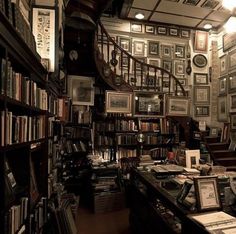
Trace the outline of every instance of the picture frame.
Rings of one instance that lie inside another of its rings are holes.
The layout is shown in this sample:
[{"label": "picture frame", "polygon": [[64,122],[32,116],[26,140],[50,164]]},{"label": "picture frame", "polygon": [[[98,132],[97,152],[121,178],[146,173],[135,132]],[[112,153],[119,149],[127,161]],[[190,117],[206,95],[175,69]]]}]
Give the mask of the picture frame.
[{"label": "picture frame", "polygon": [[208,86],[194,86],[194,103],[197,104],[210,104],[210,87]]},{"label": "picture frame", "polygon": [[141,92],[135,92],[134,95],[134,115],[137,116],[147,116],[164,117],[165,112],[164,107],[165,100],[165,96],[163,93]]},{"label": "picture frame", "polygon": [[218,184],[218,180],[217,176],[197,176],[199,177],[194,177],[194,185],[196,194],[197,206],[198,211],[200,212],[204,211],[217,210],[221,209],[221,202],[219,192]]},{"label": "picture frame", "polygon": [[194,73],[194,85],[207,85],[208,83],[208,74],[206,73]]},{"label": "picture frame", "polygon": [[145,50],[145,45],[144,41],[134,41],[133,44],[134,46],[133,51],[133,55],[136,56],[144,56]]},{"label": "picture frame", "polygon": [[228,111],[232,112],[236,112],[236,94],[231,94],[229,97],[230,101],[229,99],[230,105],[230,110]]},{"label": "picture frame", "polygon": [[236,69],[236,49],[231,51],[228,53],[228,65],[229,71],[231,71],[235,69]]},{"label": "picture frame", "polygon": [[148,56],[152,56],[159,57],[160,55],[160,47],[159,42],[155,41],[148,41]]},{"label": "picture frame", "polygon": [[162,92],[166,92],[170,93],[173,92],[173,81],[172,83],[169,77],[164,77],[160,79],[160,83],[161,89]]},{"label": "picture frame", "polygon": [[209,110],[209,106],[205,106],[197,105],[195,107],[195,116],[198,117],[205,117],[209,116],[209,112],[210,114]]},{"label": "picture frame", "polygon": [[223,52],[226,52],[227,51],[236,45],[236,33],[226,33],[228,34],[224,34],[222,40],[223,40],[222,45],[223,43]]},{"label": "picture frame", "polygon": [[175,58],[185,58],[185,45],[175,45]]},{"label": "picture frame", "polygon": [[206,53],[208,49],[208,32],[204,31],[200,31],[198,29],[195,33],[194,47],[194,51],[203,52],[201,53]]},{"label": "picture frame", "polygon": [[167,27],[159,25],[158,25],[156,29],[156,33],[160,35],[167,35]]},{"label": "picture frame", "polygon": [[227,97],[226,95],[224,96],[219,96],[218,99],[218,111],[217,109],[218,117],[218,121],[221,122],[226,122],[228,120],[228,116],[227,101]]},{"label": "picture frame", "polygon": [[131,114],[132,112],[132,102],[133,94],[129,92],[123,92],[106,90],[105,99],[106,107],[105,105],[106,111],[105,109],[106,113],[120,113]]},{"label": "picture frame", "polygon": [[56,57],[56,37],[55,39],[57,25],[56,24],[56,9],[53,7],[36,7],[34,6],[32,10],[32,30],[34,37],[36,41],[36,49],[42,59],[48,59],[49,61],[49,67],[48,71],[50,72],[54,72],[56,68],[55,55]]},{"label": "picture frame", "polygon": [[179,28],[174,28],[170,27],[169,30],[169,36],[179,37],[180,35],[180,33]]},{"label": "picture frame", "polygon": [[231,130],[235,131],[236,129],[236,113],[232,113],[230,116],[230,126]]},{"label": "picture frame", "polygon": [[140,23],[131,23],[130,26],[130,31],[133,32],[138,33],[142,33],[142,24]]},{"label": "picture frame", "polygon": [[166,115],[171,116],[188,116],[189,114],[189,98],[185,97],[175,96],[168,96],[166,99]]},{"label": "picture frame", "polygon": [[68,78],[68,93],[69,95],[72,99],[72,105],[86,105],[93,106],[94,104],[94,78],[92,77],[81,76],[69,75]]},{"label": "picture frame", "polygon": [[196,150],[185,150],[185,151],[186,167],[189,168],[194,168],[195,166],[199,166],[200,154],[200,150],[198,149]]},{"label": "picture frame", "polygon": [[207,60],[206,56],[205,56],[202,54],[196,54],[193,58],[193,62],[196,67],[201,68],[205,67],[207,64]]},{"label": "picture frame", "polygon": [[127,69],[128,69],[129,66],[131,66],[131,62],[130,65],[128,59],[129,61],[129,57],[127,55],[123,54],[123,55],[119,57],[119,64],[121,69],[121,67]]},{"label": "picture frame", "polygon": [[[161,67],[161,59],[157,58],[148,58],[147,61],[148,64],[156,67]],[[151,74],[155,74],[155,69],[150,67],[149,68],[149,73]],[[160,74],[160,70],[156,70],[156,75],[158,76]]]},{"label": "picture frame", "polygon": [[210,129],[209,136],[213,137],[217,137],[219,133],[219,128],[217,127],[210,127]]},{"label": "picture frame", "polygon": [[173,71],[172,70],[172,61],[170,60],[162,60],[162,68],[169,72]]},{"label": "picture frame", "polygon": [[181,38],[184,38],[189,39],[190,37],[190,35],[191,31],[187,29],[182,29],[181,28],[180,33]]},{"label": "picture frame", "polygon": [[118,37],[119,46],[125,50],[125,51],[130,52],[131,52],[132,45],[131,42],[132,44],[132,39],[127,37]]},{"label": "picture frame", "polygon": [[221,133],[221,137],[220,142],[224,142],[228,143],[228,142],[230,138],[230,123],[226,122],[224,122],[223,127]]},{"label": "picture frame", "polygon": [[154,34],[155,34],[155,26],[153,25],[145,25],[145,33]]},{"label": "picture frame", "polygon": [[133,60],[132,68],[134,72],[136,70],[137,71],[141,71],[141,68],[144,72],[145,70],[145,68],[142,69],[142,64],[146,63],[147,59],[146,57],[135,57],[135,59],[136,59],[140,62],[135,62],[135,60]]},{"label": "picture frame", "polygon": [[227,60],[228,56],[226,55],[224,55],[220,57],[220,75],[225,75],[228,71],[228,64]]},{"label": "picture frame", "polygon": [[174,75],[177,77],[181,77],[185,76],[185,61],[181,60],[174,60]]},{"label": "picture frame", "polygon": [[162,44],[161,46],[161,50],[162,56],[163,58],[167,58],[171,59],[172,57],[172,46],[170,45],[166,45]]},{"label": "picture frame", "polygon": [[204,8],[212,9],[212,10],[216,8],[216,7],[220,2],[217,0],[207,0],[200,6]]},{"label": "picture frame", "polygon": [[228,92],[231,93],[236,91],[236,72],[229,74],[228,79]]},{"label": "picture frame", "polygon": [[220,77],[219,80],[219,95],[223,95],[227,94],[227,76],[223,76],[225,77]]},{"label": "picture frame", "polygon": [[195,6],[201,1],[199,0],[184,0],[183,3],[184,4]]}]

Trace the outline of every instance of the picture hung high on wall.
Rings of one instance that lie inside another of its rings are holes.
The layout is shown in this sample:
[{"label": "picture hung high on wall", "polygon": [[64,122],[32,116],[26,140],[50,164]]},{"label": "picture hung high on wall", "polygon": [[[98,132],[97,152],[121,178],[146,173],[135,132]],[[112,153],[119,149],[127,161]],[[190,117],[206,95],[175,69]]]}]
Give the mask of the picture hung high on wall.
[{"label": "picture hung high on wall", "polygon": [[196,31],[195,33],[194,50],[200,52],[206,53],[208,49],[208,32],[204,31]]},{"label": "picture hung high on wall", "polygon": [[159,46],[159,42],[153,41],[148,41],[148,54],[149,56],[153,56],[157,57],[156,56],[158,57],[160,55]]},{"label": "picture hung high on wall", "polygon": [[168,96],[166,99],[166,104],[167,102],[166,109],[166,114],[170,116],[187,116],[189,113],[189,98],[184,97],[180,97],[176,96],[177,97],[172,96]]}]

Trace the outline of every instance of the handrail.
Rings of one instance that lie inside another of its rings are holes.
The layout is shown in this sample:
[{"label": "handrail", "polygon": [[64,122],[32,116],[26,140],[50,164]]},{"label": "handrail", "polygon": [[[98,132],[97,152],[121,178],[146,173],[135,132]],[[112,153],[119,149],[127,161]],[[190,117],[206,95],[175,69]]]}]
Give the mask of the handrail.
[{"label": "handrail", "polygon": [[[129,53],[116,43],[113,39],[108,33],[100,21],[98,21],[98,28],[96,34],[96,42],[99,49],[100,54],[109,73],[103,73],[108,79],[112,71],[112,77],[117,76],[133,88],[133,90],[144,90],[148,91],[152,90],[167,93],[173,93],[178,96],[188,96],[182,85],[176,77],[169,71],[163,68],[140,61]],[[116,57],[119,54],[119,62]],[[133,64],[133,76],[131,67]],[[125,64],[123,59],[127,62]],[[166,88],[162,86],[166,85]]]}]

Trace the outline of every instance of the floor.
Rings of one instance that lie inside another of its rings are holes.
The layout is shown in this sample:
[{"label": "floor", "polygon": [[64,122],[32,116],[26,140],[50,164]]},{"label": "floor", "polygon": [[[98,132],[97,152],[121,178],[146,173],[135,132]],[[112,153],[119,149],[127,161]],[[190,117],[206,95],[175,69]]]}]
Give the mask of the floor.
[{"label": "floor", "polygon": [[129,209],[123,209],[119,211],[100,213],[95,214],[86,208],[79,208],[78,225],[78,233],[81,234],[131,234],[131,232],[129,228]]}]

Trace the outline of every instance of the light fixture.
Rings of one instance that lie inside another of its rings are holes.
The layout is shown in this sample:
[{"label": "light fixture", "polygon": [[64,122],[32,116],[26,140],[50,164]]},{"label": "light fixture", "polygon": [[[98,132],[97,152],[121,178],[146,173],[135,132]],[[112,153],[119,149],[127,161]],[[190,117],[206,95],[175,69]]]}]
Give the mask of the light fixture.
[{"label": "light fixture", "polygon": [[135,16],[135,18],[140,20],[144,18],[144,14],[143,14],[139,12],[140,13],[136,13]]},{"label": "light fixture", "polygon": [[222,2],[222,6],[226,9],[231,10],[232,11],[235,7],[236,9],[236,1],[234,0],[223,0]]},{"label": "light fixture", "polygon": [[207,30],[212,29],[212,24],[208,23],[207,22],[204,26],[204,30],[205,29]]},{"label": "light fixture", "polygon": [[236,32],[236,18],[235,16],[231,16],[228,20],[224,25],[224,28],[227,33],[231,33]]}]

